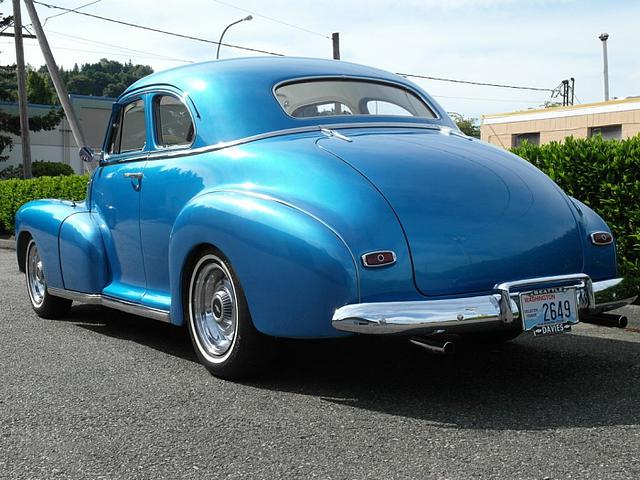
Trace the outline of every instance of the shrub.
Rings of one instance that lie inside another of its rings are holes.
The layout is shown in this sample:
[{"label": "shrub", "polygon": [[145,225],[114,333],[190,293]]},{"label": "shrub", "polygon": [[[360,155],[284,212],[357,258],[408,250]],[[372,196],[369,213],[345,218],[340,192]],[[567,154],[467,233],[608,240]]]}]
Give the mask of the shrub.
[{"label": "shrub", "polygon": [[[63,175],[65,176],[74,175],[74,172],[71,166],[59,162],[39,161],[32,162],[32,174],[34,178],[45,176],[56,176]],[[16,166],[10,166],[0,171],[0,180],[16,178],[23,178],[23,169],[21,164]]]},{"label": "shrub", "polygon": [[631,277],[640,285],[640,136],[620,141],[606,141],[598,136],[585,139],[566,138],[563,143],[553,142],[541,146],[537,146],[526,143],[511,150],[516,154],[528,160],[550,176],[564,191],[588,205],[598,213],[608,224],[616,237],[619,269],[621,274]]},{"label": "shrub", "polygon": [[35,161],[32,165],[32,171],[33,177],[54,176],[70,176],[75,174],[73,168],[69,165],[63,163],[57,162],[39,161]]},{"label": "shrub", "polygon": [[14,232],[14,220],[16,211],[25,203],[34,199],[49,198],[56,198],[70,200],[81,200],[85,198],[88,180],[87,176],[72,175],[74,176],[42,177],[27,180],[15,179],[0,181],[0,225],[8,232]]}]

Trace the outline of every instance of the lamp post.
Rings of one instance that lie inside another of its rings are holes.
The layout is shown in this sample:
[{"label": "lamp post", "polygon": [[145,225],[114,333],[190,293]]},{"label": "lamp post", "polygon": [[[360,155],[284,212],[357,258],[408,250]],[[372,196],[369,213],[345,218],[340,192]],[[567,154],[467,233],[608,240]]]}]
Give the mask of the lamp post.
[{"label": "lamp post", "polygon": [[219,59],[220,48],[222,43],[223,38],[228,29],[234,25],[235,25],[244,21],[250,21],[253,19],[252,15],[249,15],[232,23],[227,26],[223,31],[220,37],[218,44],[217,50],[216,59]]},{"label": "lamp post", "polygon": [[603,63],[604,85],[604,100],[607,101],[609,100],[609,89],[608,66],[607,41],[609,37],[609,33],[602,33],[599,37],[602,43],[603,51]]}]

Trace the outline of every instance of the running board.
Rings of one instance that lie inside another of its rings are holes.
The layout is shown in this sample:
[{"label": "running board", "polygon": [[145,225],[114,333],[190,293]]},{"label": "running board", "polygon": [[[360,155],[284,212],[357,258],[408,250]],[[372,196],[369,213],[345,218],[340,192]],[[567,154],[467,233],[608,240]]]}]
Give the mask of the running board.
[{"label": "running board", "polygon": [[140,316],[160,321],[167,323],[171,323],[170,315],[169,311],[149,307],[123,300],[99,294],[91,294],[68,290],[51,287],[47,287],[47,291],[52,295],[85,304],[101,305],[105,307]]}]

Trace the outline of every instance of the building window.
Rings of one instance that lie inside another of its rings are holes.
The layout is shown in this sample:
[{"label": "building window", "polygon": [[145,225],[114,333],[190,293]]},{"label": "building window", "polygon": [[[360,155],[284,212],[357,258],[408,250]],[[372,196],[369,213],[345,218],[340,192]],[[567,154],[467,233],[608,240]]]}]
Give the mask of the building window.
[{"label": "building window", "polygon": [[600,135],[603,140],[621,140],[621,132],[622,130],[621,125],[608,125],[606,126],[591,127],[589,130],[589,137],[592,137]]},{"label": "building window", "polygon": [[517,147],[521,145],[526,140],[529,144],[536,145],[540,145],[540,132],[534,132],[532,133],[525,133],[513,135],[512,140],[512,146]]}]

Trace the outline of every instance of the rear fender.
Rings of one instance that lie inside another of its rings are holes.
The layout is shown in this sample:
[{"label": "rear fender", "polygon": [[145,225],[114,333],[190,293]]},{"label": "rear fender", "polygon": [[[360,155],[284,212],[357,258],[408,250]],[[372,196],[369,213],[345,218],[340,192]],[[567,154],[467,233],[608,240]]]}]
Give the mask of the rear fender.
[{"label": "rear fender", "polygon": [[590,234],[596,232],[612,232],[604,220],[594,211],[588,206],[571,196],[570,198],[578,213],[578,218],[583,230],[584,270],[593,280],[606,280],[616,277],[616,251],[615,242],[608,245],[594,245],[591,241]]},{"label": "rear fender", "polygon": [[169,254],[172,304],[171,309],[172,323],[183,324],[183,285],[189,281],[189,263],[203,246],[211,245],[219,249],[230,261],[244,291],[255,327],[264,334],[283,337],[332,337],[344,335],[331,327],[331,319],[335,310],[341,306],[358,301],[358,273],[353,255],[340,236],[320,220],[297,208],[271,198],[244,192],[209,192],[192,200],[177,217],[171,236]]}]

